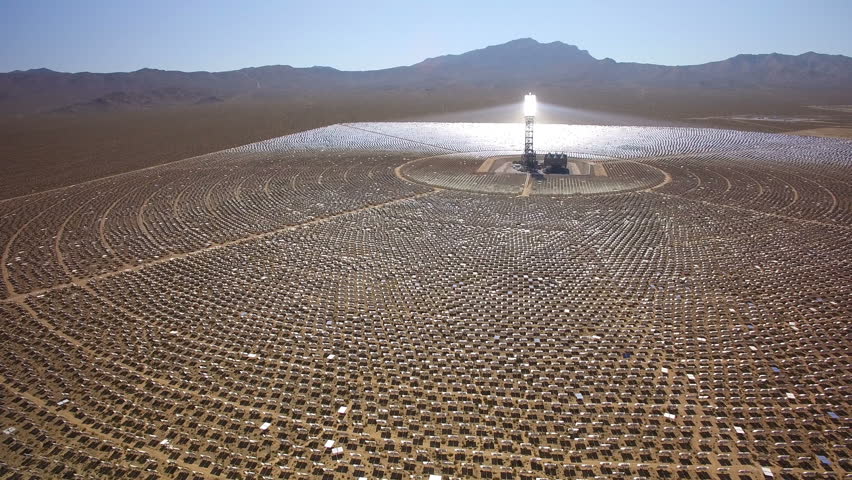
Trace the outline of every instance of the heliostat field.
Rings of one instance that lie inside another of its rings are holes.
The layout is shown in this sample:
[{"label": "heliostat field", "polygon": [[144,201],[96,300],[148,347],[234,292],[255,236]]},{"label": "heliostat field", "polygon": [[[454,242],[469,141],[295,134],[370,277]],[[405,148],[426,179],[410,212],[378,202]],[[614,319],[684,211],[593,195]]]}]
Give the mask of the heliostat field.
[{"label": "heliostat field", "polygon": [[710,129],[539,125],[538,149],[568,153],[571,173],[537,178],[511,170],[508,160],[524,148],[517,124],[361,123],[335,125],[33,195],[0,201],[2,260],[0,359],[0,475],[9,478],[441,478],[847,478],[852,470],[849,446],[849,322],[852,306],[852,141]]}]

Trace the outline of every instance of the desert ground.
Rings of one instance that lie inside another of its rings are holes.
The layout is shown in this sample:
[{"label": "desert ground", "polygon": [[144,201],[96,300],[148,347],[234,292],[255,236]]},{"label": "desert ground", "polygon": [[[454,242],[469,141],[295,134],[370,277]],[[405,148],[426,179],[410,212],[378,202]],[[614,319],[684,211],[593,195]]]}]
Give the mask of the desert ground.
[{"label": "desert ground", "polygon": [[[347,122],[246,144],[239,141],[268,131],[246,125],[229,137],[221,124],[202,119],[186,128],[211,134],[197,145],[178,143],[154,159],[171,127],[145,129],[134,154],[95,173],[81,148],[64,174],[23,175],[39,155],[20,160],[16,188],[7,178],[0,207],[0,318],[0,476],[7,478],[556,478],[751,479],[847,478],[852,470],[849,445],[850,316],[852,312],[852,140],[703,128],[548,124],[536,131],[539,151],[566,151],[582,174],[535,179],[501,169],[499,160],[522,150],[522,125],[506,123]],[[123,157],[105,147],[102,159]],[[77,141],[60,135],[46,142]]]},{"label": "desert ground", "polygon": [[823,137],[836,138],[848,138],[852,139],[852,127],[820,127],[809,129],[792,131],[787,133],[798,135]]}]

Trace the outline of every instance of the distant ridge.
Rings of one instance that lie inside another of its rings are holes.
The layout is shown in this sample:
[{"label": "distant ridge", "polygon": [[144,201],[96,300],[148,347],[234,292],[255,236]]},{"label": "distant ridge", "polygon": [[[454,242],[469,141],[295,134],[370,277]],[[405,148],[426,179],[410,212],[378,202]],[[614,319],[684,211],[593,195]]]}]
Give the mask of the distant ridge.
[{"label": "distant ridge", "polygon": [[759,95],[763,100],[789,104],[828,103],[852,103],[852,58],[841,55],[829,55],[810,52],[799,55],[769,54],[743,54],[721,61],[689,66],[667,66],[614,61],[608,58],[597,59],[578,47],[560,42],[541,43],[529,37],[460,54],[430,58],[413,65],[373,71],[342,71],[329,67],[296,68],[285,65],[262,66],[223,72],[181,72],[146,68],[131,72],[109,73],[61,73],[44,68],[0,74],[0,114],[28,114],[40,112],[89,113],[118,110],[155,108],[163,106],[208,104],[258,98],[323,95],[327,94],[401,92],[405,93],[448,92],[482,93],[542,89],[552,92],[551,97],[570,94],[574,97],[593,94],[606,98],[609,93],[617,94],[622,101],[653,102],[655,96],[674,95],[687,99],[693,95],[724,99]]}]

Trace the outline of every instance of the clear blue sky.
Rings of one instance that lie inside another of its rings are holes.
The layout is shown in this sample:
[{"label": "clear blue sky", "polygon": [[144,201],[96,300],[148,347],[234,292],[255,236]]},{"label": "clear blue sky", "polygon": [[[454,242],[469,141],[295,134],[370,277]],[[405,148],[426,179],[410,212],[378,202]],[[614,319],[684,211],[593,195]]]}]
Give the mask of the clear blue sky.
[{"label": "clear blue sky", "polygon": [[199,0],[0,0],[0,71],[45,67],[61,71],[130,71],[145,67],[191,71],[198,70],[218,71],[273,64],[300,66],[325,65],[347,70],[362,70],[414,64],[428,57],[462,52],[523,37],[532,37],[542,42],[561,41],[584,48],[597,58],[674,65],[702,63],[726,58],[739,53],[802,53],[808,51],[852,56],[852,0],[698,0],[694,1],[612,0],[531,0],[525,8],[519,1],[451,0],[362,0],[245,1]]}]

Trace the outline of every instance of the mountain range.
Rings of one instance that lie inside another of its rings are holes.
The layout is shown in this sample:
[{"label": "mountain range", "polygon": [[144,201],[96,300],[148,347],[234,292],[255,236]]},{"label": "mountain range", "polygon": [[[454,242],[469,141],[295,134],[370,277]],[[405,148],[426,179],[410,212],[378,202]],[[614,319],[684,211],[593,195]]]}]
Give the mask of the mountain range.
[{"label": "mountain range", "polygon": [[263,100],[271,98],[324,98],[342,95],[365,95],[375,99],[384,96],[431,95],[438,99],[451,99],[463,95],[518,96],[526,91],[542,92],[555,103],[571,106],[617,108],[619,104],[642,105],[647,109],[661,103],[685,103],[684,110],[690,110],[690,102],[719,105],[733,112],[738,105],[755,101],[781,106],[852,103],[852,58],[841,55],[829,55],[810,52],[799,55],[770,54],[740,55],[721,61],[689,66],[668,66],[614,61],[609,58],[597,59],[578,47],[560,42],[542,43],[526,38],[461,54],[430,58],[413,65],[373,71],[343,71],[328,67],[295,68],[287,65],[263,66],[223,72],[188,72],[147,69],[124,73],[65,73],[44,69],[0,73],[0,114],[67,113],[88,113]]}]

